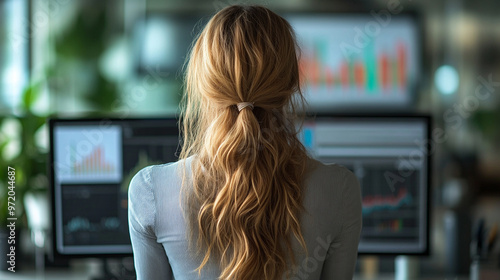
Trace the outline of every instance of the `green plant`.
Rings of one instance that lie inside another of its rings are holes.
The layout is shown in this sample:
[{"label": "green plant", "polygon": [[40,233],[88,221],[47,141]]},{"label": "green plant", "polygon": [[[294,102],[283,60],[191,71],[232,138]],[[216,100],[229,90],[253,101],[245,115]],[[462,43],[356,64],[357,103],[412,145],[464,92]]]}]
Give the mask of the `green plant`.
[{"label": "green plant", "polygon": [[[40,92],[40,83],[33,83],[26,88],[22,94],[21,113],[17,115],[9,116],[2,116],[0,119],[0,125],[2,128],[0,140],[0,156],[1,160],[0,169],[1,192],[0,225],[5,225],[7,216],[7,170],[9,166],[15,169],[15,207],[19,225],[26,226],[26,217],[22,202],[25,194],[30,191],[45,191],[48,185],[46,174],[46,153],[37,140],[37,133],[45,123],[46,116],[40,116],[33,113],[32,108],[34,103],[38,97]],[[7,126],[8,123],[15,125]]]},{"label": "green plant", "polygon": [[[69,92],[73,92],[77,91],[78,101],[89,106],[93,114],[108,113],[113,110],[113,102],[119,99],[117,84],[110,80],[103,75],[99,67],[99,60],[106,50],[108,46],[108,40],[116,35],[117,31],[111,28],[106,28],[112,21],[113,17],[106,13],[109,3],[103,2],[90,2],[82,1],[77,4],[79,6],[76,15],[60,33],[54,35],[54,42],[55,60],[50,71],[55,79],[55,83],[48,83],[51,87],[51,94],[60,96]],[[78,84],[84,84],[86,85],[75,89],[73,83],[67,81],[72,81]]]},{"label": "green plant", "polygon": [[495,109],[491,110],[479,110],[474,113],[471,118],[471,123],[477,128],[478,128],[485,140],[492,144],[494,148],[500,151],[500,131],[499,127],[500,119],[500,104]]}]

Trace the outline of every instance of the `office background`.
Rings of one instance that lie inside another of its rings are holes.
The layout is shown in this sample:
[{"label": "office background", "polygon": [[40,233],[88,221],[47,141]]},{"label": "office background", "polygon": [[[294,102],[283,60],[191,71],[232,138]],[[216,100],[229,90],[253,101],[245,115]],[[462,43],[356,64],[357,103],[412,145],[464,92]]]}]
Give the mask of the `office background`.
[{"label": "office background", "polygon": [[[366,91],[367,98],[354,95],[338,103],[334,97],[328,105],[316,107],[321,113],[353,111],[369,114],[390,113],[416,113],[432,115],[433,128],[441,129],[444,137],[429,150],[433,159],[430,191],[430,251],[428,256],[418,256],[420,274],[424,276],[451,277],[469,275],[479,228],[484,228],[480,239],[492,233],[500,220],[500,2],[492,0],[464,1],[410,1],[398,0],[360,1],[280,0],[276,1],[202,0],[171,1],[149,0],[83,1],[69,0],[5,0],[0,2],[0,176],[1,194],[0,225],[4,226],[7,220],[8,166],[16,167],[17,226],[22,244],[23,261],[19,261],[19,269],[34,270],[37,238],[34,229],[43,228],[49,217],[30,217],[26,201],[32,196],[37,201],[48,196],[47,162],[49,147],[48,117],[113,117],[117,118],[171,116],[177,115],[182,89],[182,64],[192,39],[208,17],[225,6],[233,4],[261,4],[295,20],[295,28],[307,31],[307,22],[314,24],[314,18],[329,17],[340,19],[361,14],[337,43],[344,43],[344,50],[355,55],[360,48],[361,58],[367,60],[368,50],[389,49],[388,53],[379,55],[372,66],[365,60],[358,69],[356,62],[347,62],[347,77],[343,80],[341,55],[326,51],[325,58],[321,56],[321,45],[311,59],[307,73],[311,73],[309,89],[318,89],[314,82],[331,85],[333,89],[346,92],[384,85],[392,81],[399,85],[399,99],[373,95]],[[393,273],[395,257],[382,255],[361,255],[356,271],[376,270],[382,273]],[[331,60],[332,74],[316,78],[314,69],[322,62]],[[377,77],[388,71],[396,76],[370,84],[370,67]],[[404,14],[415,20],[407,29],[391,30],[392,26],[405,27],[405,22],[397,23]],[[496,241],[487,255],[498,262],[500,247]],[[319,91],[311,105],[322,105],[325,92]],[[403,48],[391,35],[401,31]],[[396,60],[402,55],[408,57],[406,67]],[[366,72],[366,80],[356,78],[360,72]]]}]

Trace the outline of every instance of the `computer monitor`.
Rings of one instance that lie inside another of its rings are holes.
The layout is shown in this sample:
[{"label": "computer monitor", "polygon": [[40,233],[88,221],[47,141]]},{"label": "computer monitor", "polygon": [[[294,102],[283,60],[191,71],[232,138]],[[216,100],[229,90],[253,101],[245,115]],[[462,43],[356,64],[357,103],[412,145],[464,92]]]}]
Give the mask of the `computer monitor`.
[{"label": "computer monitor", "polygon": [[127,202],[128,186],[133,176],[143,167],[154,164],[176,161],[179,144],[179,134],[177,122],[174,118],[150,118],[146,119],[49,119],[50,135],[50,162],[53,235],[53,253],[56,259],[63,257],[102,257],[131,255],[132,251],[128,227]]},{"label": "computer monitor", "polygon": [[[50,161],[53,237],[53,253],[55,257],[68,257],[123,256],[132,254],[128,230],[127,215],[127,189],[132,176],[142,168],[152,164],[176,161],[179,147],[179,134],[177,120],[169,118],[142,119],[49,119],[50,137]],[[318,115],[306,119],[300,134],[303,143],[313,157],[325,163],[337,163],[345,166],[356,174],[361,184],[363,208],[363,227],[359,249],[361,254],[429,254],[429,205],[430,155],[427,149],[430,132],[430,118],[426,116],[414,116]]]},{"label": "computer monitor", "polygon": [[350,110],[351,108],[377,110],[390,110],[401,111],[413,107],[421,70],[421,40],[418,16],[413,13],[405,13],[393,14],[388,11],[372,11],[360,13],[292,13],[284,15],[294,29],[301,49],[300,68],[303,75],[302,81],[304,94],[310,106],[310,111],[326,111],[333,108],[337,110]]},{"label": "computer monitor", "polygon": [[321,115],[306,120],[300,135],[303,143],[313,157],[324,163],[336,163],[344,166],[353,171],[358,178],[361,186],[363,207],[362,212],[363,225],[359,247],[359,254],[392,254],[396,255],[419,254],[429,254],[429,214],[430,154],[429,150],[430,118],[426,116],[365,116]]}]

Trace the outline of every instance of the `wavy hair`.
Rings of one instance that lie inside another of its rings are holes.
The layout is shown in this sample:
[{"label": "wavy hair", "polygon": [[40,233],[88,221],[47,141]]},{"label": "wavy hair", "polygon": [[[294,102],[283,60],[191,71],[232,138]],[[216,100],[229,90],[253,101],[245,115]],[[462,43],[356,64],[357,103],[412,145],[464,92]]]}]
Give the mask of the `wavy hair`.
[{"label": "wavy hair", "polygon": [[[302,209],[303,187],[307,155],[304,147],[297,137],[297,113],[305,103],[300,90],[298,59],[298,49],[292,28],[286,20],[264,7],[236,5],[225,8],[211,18],[193,45],[187,64],[181,126],[183,133],[183,143],[180,158],[184,159],[193,156],[189,181],[183,180],[184,201],[192,239],[196,239],[197,248],[203,259],[198,269],[199,274],[209,260],[215,260],[221,269],[220,279],[281,279],[291,264],[295,263],[292,241],[294,237],[306,251],[299,218]],[[253,102],[255,108],[248,107],[238,111],[236,104],[241,102]]]}]

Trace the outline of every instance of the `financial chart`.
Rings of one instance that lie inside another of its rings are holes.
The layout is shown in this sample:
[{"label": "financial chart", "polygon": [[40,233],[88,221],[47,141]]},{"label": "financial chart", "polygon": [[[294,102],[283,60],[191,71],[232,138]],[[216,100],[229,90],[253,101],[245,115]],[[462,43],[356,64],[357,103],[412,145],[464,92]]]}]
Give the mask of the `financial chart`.
[{"label": "financial chart", "polygon": [[418,30],[416,24],[411,17],[393,17],[388,20],[379,22],[369,15],[311,15],[291,16],[287,17],[295,31],[301,51],[300,62],[301,82],[304,93],[310,105],[315,108],[346,106],[384,106],[389,107],[408,106],[412,101],[412,95],[418,79],[419,67],[419,53]]},{"label": "financial chart", "polygon": [[77,127],[58,127],[55,131],[55,165],[58,170],[57,174],[60,181],[65,183],[90,182],[119,182],[122,178],[122,154],[121,150],[122,142],[122,132],[120,126],[114,126],[105,128],[101,128],[97,126],[81,126]]},{"label": "financial chart", "polygon": [[[369,242],[374,241],[382,244],[385,242],[389,244],[401,243],[402,245],[410,243],[418,243],[420,234],[420,224],[422,220],[420,209],[421,196],[420,192],[421,186],[421,175],[422,170],[415,168],[409,176],[405,177],[401,181],[397,181],[392,184],[388,182],[387,174],[399,174],[398,170],[394,168],[394,164],[385,164],[365,158],[362,163],[358,162],[358,169],[363,168],[363,176],[359,179],[363,189],[362,196],[363,212],[363,238],[364,242]],[[393,162],[399,160],[393,158]]]},{"label": "financial chart", "polygon": [[131,252],[128,224],[128,189],[133,176],[143,168],[151,165],[175,161],[179,142],[177,123],[175,119],[137,119],[111,120],[109,125],[101,126],[101,120],[75,119],[77,120],[52,120],[51,125],[51,139],[52,143],[54,180],[54,217],[56,242],[56,249],[58,253],[67,255],[118,254]]},{"label": "financial chart", "polygon": [[427,224],[428,206],[427,196],[428,188],[427,151],[417,144],[422,143],[427,139],[427,125],[424,119],[415,118],[377,117],[364,117],[339,117],[335,118],[319,117],[313,121],[306,121],[301,132],[302,143],[313,157],[326,164],[340,164],[351,170],[357,176],[361,189],[363,229],[361,233],[359,253],[424,253],[428,243],[427,238],[428,228]]}]

